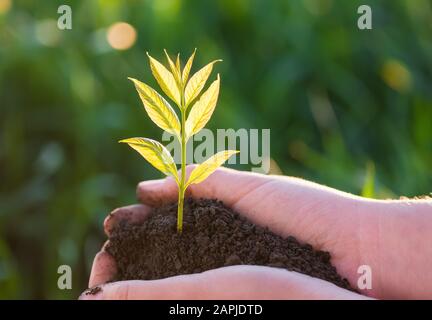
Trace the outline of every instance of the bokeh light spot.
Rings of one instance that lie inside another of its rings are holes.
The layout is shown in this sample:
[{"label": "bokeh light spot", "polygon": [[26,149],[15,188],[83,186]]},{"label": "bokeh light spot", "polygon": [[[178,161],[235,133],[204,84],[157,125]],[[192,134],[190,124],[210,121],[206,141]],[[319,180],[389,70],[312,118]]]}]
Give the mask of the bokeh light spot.
[{"label": "bokeh light spot", "polygon": [[124,50],[128,49],[134,45],[137,37],[137,33],[134,27],[127,23],[123,22],[117,22],[109,27],[107,34],[107,40],[111,47],[118,50]]},{"label": "bokeh light spot", "polygon": [[0,0],[0,14],[4,14],[8,12],[10,9],[12,5],[12,1],[10,0]]},{"label": "bokeh light spot", "polygon": [[57,21],[53,19],[48,19],[40,21],[36,24],[35,29],[35,35],[37,40],[42,44],[49,47],[55,47],[60,42],[61,38],[61,33],[57,25]]},{"label": "bokeh light spot", "polygon": [[400,62],[393,59],[388,59],[384,64],[381,70],[381,76],[384,81],[388,86],[397,91],[401,92],[405,92],[411,88],[411,84],[412,80],[410,71]]}]

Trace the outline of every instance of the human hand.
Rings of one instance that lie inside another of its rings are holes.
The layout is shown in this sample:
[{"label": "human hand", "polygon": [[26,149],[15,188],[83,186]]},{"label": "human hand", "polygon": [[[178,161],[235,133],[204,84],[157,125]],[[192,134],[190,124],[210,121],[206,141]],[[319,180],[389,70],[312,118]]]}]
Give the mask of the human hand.
[{"label": "human hand", "polygon": [[[268,227],[274,232],[283,236],[292,235],[301,241],[311,243],[315,248],[331,252],[333,263],[341,275],[355,285],[358,277],[357,268],[361,265],[367,264],[372,268],[375,281],[372,290],[362,292],[367,295],[381,298],[404,297],[411,297],[410,294],[422,294],[427,292],[427,288],[408,289],[393,281],[401,266],[411,262],[410,257],[401,257],[393,271],[388,272],[385,267],[391,267],[392,260],[397,254],[388,254],[398,232],[419,228],[418,222],[408,222],[402,226],[397,222],[404,218],[403,202],[376,201],[368,200],[296,178],[267,176],[225,169],[219,169],[200,185],[190,185],[187,195],[196,198],[216,198],[223,201],[227,206],[249,218],[254,223]],[[242,299],[300,299],[361,298],[361,296],[324,281],[281,269],[253,266],[233,266],[208,271],[200,274],[178,276],[159,280],[143,281],[137,280],[117,282],[105,285],[100,293],[94,296],[82,296],[86,298],[118,299],[123,298],[140,299],[161,298],[184,299]],[[178,194],[174,181],[168,178],[161,180],[144,181],[138,185],[138,197],[143,204],[118,209],[105,220],[105,229],[108,234],[114,225],[124,218],[135,222],[144,219],[153,206],[158,206],[166,202],[174,202]],[[116,271],[115,262],[109,254],[103,250],[95,258],[89,283],[90,287],[104,283],[111,280]],[[394,215],[388,215],[388,208],[395,210]],[[406,283],[407,279],[402,279],[402,284]],[[428,203],[423,204],[427,210]]]}]

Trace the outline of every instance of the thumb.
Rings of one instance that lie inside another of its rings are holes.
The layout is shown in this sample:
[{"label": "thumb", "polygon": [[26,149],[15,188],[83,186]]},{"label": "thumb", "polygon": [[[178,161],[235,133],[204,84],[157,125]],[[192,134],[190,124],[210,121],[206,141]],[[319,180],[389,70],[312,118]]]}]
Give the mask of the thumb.
[{"label": "thumb", "polygon": [[[271,177],[254,173],[241,171],[220,167],[214,172],[204,181],[198,184],[191,184],[186,191],[186,196],[191,197],[196,199],[201,198],[216,198],[224,202],[226,205],[231,206],[248,193],[258,188],[265,183],[269,181]],[[176,201],[178,196],[178,188],[173,178],[170,177],[165,179],[144,181],[138,184],[137,191],[137,196],[140,202],[150,206],[159,206],[165,203],[170,203]],[[196,165],[189,165],[186,170],[188,177]]]}]

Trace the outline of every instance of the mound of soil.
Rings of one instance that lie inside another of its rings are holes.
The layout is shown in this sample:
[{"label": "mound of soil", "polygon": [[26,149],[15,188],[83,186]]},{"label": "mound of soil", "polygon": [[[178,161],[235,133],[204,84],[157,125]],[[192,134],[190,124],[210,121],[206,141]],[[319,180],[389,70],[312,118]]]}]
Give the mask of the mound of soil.
[{"label": "mound of soil", "polygon": [[177,216],[177,204],[173,204],[154,209],[153,213],[141,224],[120,223],[111,233],[110,242],[106,249],[116,259],[118,270],[116,281],[121,280],[141,279],[145,280],[158,279],[183,274],[197,273],[224,266],[235,265],[257,265],[283,268],[326,280],[346,289],[352,290],[347,280],[342,278],[330,262],[331,255],[327,252],[314,250],[310,244],[301,244],[293,237],[283,238],[274,234],[266,228],[255,225],[237,213],[226,207],[220,201],[203,199],[197,201],[189,199],[185,201],[183,233],[179,235],[176,230]]}]

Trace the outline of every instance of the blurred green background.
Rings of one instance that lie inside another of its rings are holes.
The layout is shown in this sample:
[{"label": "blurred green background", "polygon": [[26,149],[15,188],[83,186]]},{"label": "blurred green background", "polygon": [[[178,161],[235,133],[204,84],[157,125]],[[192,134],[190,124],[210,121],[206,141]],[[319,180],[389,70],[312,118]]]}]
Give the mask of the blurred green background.
[{"label": "blurred green background", "polygon": [[[216,67],[222,78],[220,101],[208,128],[271,128],[272,172],[298,176],[357,194],[382,198],[429,194],[432,182],[432,2],[427,0],[357,1],[333,0],[223,0],[219,1],[151,0],[22,1],[0,0],[0,298],[75,298],[85,288],[93,257],[104,241],[102,222],[111,209],[135,202],[135,184],[141,180],[159,177],[158,173],[135,153],[116,142],[122,138],[142,135],[159,139],[162,133],[148,118],[127,76],[135,77],[157,87],[151,76],[145,52],[149,51],[156,58],[163,59],[163,47],[173,54],[180,51],[183,61],[198,47],[194,68],[219,57],[225,61]],[[67,264],[73,268],[73,289],[61,291],[57,287],[57,266]],[[357,26],[359,4],[370,4],[373,11],[373,30],[360,31]],[[57,27],[57,7],[68,3],[72,9],[73,29],[61,31]]]}]

